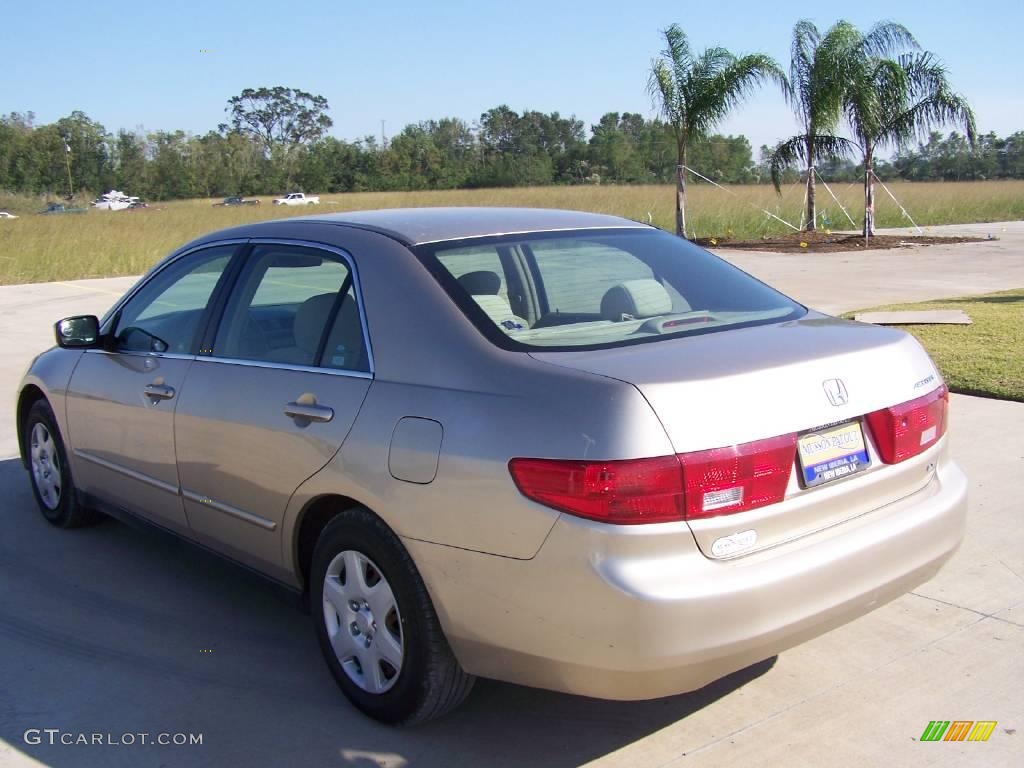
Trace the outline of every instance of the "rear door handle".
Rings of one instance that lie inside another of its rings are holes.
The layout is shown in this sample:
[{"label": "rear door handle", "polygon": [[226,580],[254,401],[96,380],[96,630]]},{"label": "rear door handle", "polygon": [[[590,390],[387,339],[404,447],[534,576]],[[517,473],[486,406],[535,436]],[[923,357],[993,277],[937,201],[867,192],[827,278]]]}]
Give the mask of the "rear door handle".
[{"label": "rear door handle", "polygon": [[297,402],[289,402],[284,408],[284,412],[287,416],[298,419],[302,419],[313,422],[330,422],[333,418],[334,414],[334,410],[330,407],[313,404],[301,404]]},{"label": "rear door handle", "polygon": [[146,396],[157,400],[164,400],[173,398],[175,395],[175,388],[166,385],[154,384],[149,384],[144,389]]}]

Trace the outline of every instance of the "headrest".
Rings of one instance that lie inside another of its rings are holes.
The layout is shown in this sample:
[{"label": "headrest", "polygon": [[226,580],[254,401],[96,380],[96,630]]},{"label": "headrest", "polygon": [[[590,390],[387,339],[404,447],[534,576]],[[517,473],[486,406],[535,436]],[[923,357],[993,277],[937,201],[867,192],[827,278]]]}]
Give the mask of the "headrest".
[{"label": "headrest", "polygon": [[645,318],[670,313],[672,309],[672,301],[670,295],[661,283],[653,279],[639,279],[620,283],[607,290],[601,301],[601,314],[604,319],[615,321],[631,318]]},{"label": "headrest", "polygon": [[490,271],[482,270],[467,273],[458,278],[458,281],[469,294],[474,296],[479,295],[498,295],[501,285],[501,278],[497,273]]},{"label": "headrest", "polygon": [[315,354],[319,345],[323,331],[332,308],[337,297],[337,293],[326,293],[313,296],[299,305],[295,317],[293,330],[296,346],[305,351]]}]

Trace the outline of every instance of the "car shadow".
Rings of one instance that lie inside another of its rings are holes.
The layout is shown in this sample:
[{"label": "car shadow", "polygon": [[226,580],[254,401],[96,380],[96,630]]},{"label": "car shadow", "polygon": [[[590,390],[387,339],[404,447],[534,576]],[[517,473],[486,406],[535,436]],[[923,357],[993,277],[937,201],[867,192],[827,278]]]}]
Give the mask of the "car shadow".
[{"label": "car shadow", "polygon": [[[46,523],[36,508],[20,460],[0,460],[5,532],[0,541],[0,655],[7,663],[0,665],[0,736],[12,750],[50,766],[105,766],[171,763],[203,766],[308,764],[387,768],[407,766],[576,766],[615,751],[692,714],[767,672],[775,659],[752,666],[693,693],[645,702],[605,702],[480,679],[465,705],[442,720],[412,728],[390,728],[366,719],[348,705],[323,664],[308,616],[299,612],[295,596],[244,570],[166,535],[105,519],[93,527],[63,532]],[[124,744],[123,734],[202,734],[202,745]],[[61,745],[61,734],[113,735],[122,745]],[[55,745],[43,733],[36,744],[26,730],[60,729]]]}]

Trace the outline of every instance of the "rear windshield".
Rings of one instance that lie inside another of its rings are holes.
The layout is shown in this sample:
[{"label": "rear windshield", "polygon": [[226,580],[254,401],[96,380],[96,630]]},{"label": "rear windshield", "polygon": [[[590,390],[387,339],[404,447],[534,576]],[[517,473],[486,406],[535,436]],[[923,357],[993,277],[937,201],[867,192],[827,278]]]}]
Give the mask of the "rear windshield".
[{"label": "rear windshield", "polygon": [[782,321],[802,316],[806,311],[802,306],[712,254],[684,240],[656,229],[634,229],[531,234],[432,244],[418,248],[419,257],[478,328],[503,348],[595,349]]}]

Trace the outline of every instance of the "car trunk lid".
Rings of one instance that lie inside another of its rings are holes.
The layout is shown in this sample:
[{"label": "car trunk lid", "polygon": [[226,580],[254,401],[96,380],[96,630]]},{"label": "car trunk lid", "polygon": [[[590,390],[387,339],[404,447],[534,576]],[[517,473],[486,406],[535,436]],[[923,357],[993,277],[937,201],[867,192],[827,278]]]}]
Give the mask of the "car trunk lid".
[{"label": "car trunk lid", "polygon": [[795,461],[783,501],[765,507],[689,521],[703,553],[717,559],[750,553],[833,525],[914,493],[930,481],[936,447],[907,462],[883,465],[863,417],[870,412],[913,399],[938,387],[942,381],[931,360],[912,336],[898,330],[866,325],[812,313],[800,319],[783,323],[696,335],[608,349],[573,352],[530,353],[538,360],[613,378],[632,384],[644,395],[662,422],[676,452],[682,454],[808,431],[830,424],[854,421],[862,422],[869,468],[852,476],[805,488]]}]

